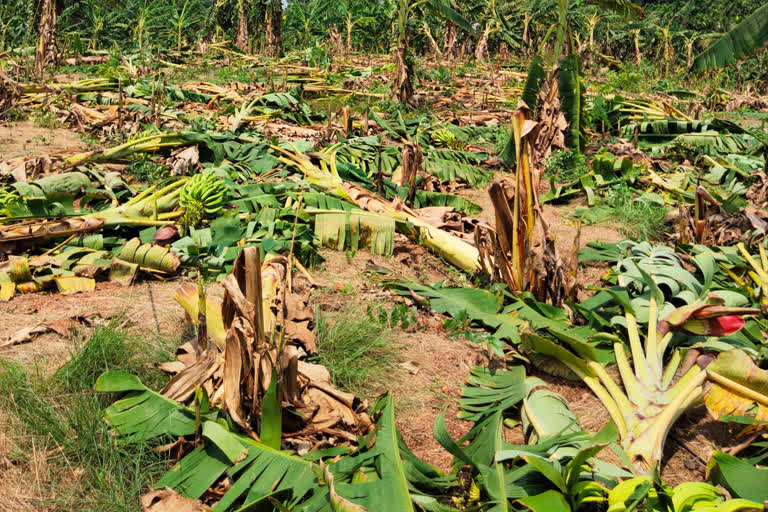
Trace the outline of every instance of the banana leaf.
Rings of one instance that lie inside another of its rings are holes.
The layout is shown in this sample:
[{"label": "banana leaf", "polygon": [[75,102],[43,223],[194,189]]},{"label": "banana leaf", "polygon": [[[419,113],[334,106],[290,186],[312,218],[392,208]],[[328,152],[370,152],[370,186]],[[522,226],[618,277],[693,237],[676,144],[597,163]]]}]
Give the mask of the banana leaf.
[{"label": "banana leaf", "polygon": [[519,403],[524,397],[525,368],[520,365],[507,370],[495,370],[478,367],[473,367],[462,392],[459,403],[460,413],[457,417],[478,423],[497,410],[506,411]]},{"label": "banana leaf", "polygon": [[355,252],[361,248],[366,247],[374,254],[392,256],[394,247],[395,221],[391,218],[362,211],[345,212],[316,213],[315,218],[315,233],[321,245],[342,251],[348,248]]},{"label": "banana leaf", "polygon": [[762,503],[768,500],[768,469],[756,467],[743,461],[736,457],[716,450],[707,466],[709,481],[717,485],[721,485],[730,491],[733,496]]},{"label": "banana leaf", "polygon": [[[536,113],[537,106],[540,87],[540,82],[546,78],[543,57],[538,53],[533,59],[529,67],[525,85],[522,95],[522,99],[531,111],[534,118]],[[513,165],[514,161],[506,163]],[[513,149],[511,155],[515,154]]]},{"label": "banana leaf", "polygon": [[712,44],[697,56],[692,63],[691,72],[701,72],[713,69],[722,68],[750,55],[764,46],[768,39],[768,4],[759,8],[721,38]]},{"label": "banana leaf", "polygon": [[582,122],[584,106],[584,88],[580,76],[580,61],[578,55],[573,54],[566,57],[561,61],[558,75],[559,81],[559,93],[562,103],[562,108],[569,125],[565,135],[565,145],[575,153],[582,153],[585,142],[582,138]]}]

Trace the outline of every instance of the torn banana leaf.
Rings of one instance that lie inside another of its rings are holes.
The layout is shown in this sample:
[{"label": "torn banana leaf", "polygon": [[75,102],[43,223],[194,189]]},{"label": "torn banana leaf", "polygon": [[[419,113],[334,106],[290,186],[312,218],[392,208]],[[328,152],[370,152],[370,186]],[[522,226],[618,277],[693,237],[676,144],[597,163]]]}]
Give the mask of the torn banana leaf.
[{"label": "torn banana leaf", "polygon": [[374,254],[392,256],[394,247],[395,221],[391,218],[362,211],[355,212],[316,212],[315,217],[315,233],[322,246],[334,248],[339,251],[347,249],[356,251],[363,247],[367,248]]}]

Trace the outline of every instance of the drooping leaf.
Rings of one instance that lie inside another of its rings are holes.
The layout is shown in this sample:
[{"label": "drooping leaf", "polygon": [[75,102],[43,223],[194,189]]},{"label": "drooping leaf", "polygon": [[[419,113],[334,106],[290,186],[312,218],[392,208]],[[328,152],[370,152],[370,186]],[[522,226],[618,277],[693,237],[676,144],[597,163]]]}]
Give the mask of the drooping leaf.
[{"label": "drooping leaf", "polygon": [[478,423],[484,418],[498,410],[505,411],[518,404],[524,397],[525,368],[521,366],[516,366],[506,370],[496,370],[479,367],[473,368],[466,384],[462,389],[462,395],[459,405],[461,411],[458,417]]},{"label": "drooping leaf", "polygon": [[582,136],[583,100],[583,87],[580,76],[580,63],[578,55],[573,54],[562,60],[559,70],[559,92],[562,103],[562,109],[568,123],[568,128],[565,135],[565,142],[567,147],[576,153],[581,153],[583,146]]},{"label": "drooping leaf", "polygon": [[100,376],[95,385],[95,390],[99,392],[128,392],[125,396],[116,401],[104,411],[105,421],[111,426],[124,442],[140,442],[166,435],[175,436],[189,435],[195,433],[195,412],[145,387],[136,376],[121,372],[109,371]]},{"label": "drooping leaf", "polygon": [[742,416],[756,407],[755,418],[762,421],[768,420],[768,371],[759,368],[747,354],[741,350],[731,350],[720,353],[715,361],[706,368],[712,385],[705,393],[704,397],[706,405],[711,414],[717,418],[724,416]]},{"label": "drooping leaf", "polygon": [[373,254],[392,255],[394,244],[395,222],[392,218],[367,212],[360,211],[358,212],[318,213],[315,217],[315,233],[321,245],[342,251],[348,248],[355,252],[361,248],[368,248]]},{"label": "drooping leaf", "polygon": [[695,58],[691,67],[692,72],[701,72],[727,66],[742,58],[747,57],[757,50],[763,47],[768,40],[768,4],[759,8],[720,39],[712,44]]}]

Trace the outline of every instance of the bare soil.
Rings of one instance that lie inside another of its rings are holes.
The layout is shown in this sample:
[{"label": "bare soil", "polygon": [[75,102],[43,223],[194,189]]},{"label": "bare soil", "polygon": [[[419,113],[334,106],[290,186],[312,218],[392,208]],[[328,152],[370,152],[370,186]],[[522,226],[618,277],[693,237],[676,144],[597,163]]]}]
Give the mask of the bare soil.
[{"label": "bare soil", "polygon": [[78,135],[69,130],[58,128],[49,128],[41,126],[32,121],[22,121],[0,125],[0,161],[21,157],[28,157],[66,153],[67,154],[87,149],[86,145]]}]

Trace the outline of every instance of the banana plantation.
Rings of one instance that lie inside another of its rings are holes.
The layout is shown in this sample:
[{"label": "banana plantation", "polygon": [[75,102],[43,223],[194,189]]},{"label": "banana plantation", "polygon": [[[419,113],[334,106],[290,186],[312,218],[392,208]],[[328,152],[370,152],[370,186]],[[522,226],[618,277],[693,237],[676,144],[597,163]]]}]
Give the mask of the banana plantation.
[{"label": "banana plantation", "polygon": [[0,511],[579,512],[724,512],[768,510],[768,4],[759,0],[279,0],[3,0],[0,4]]}]

